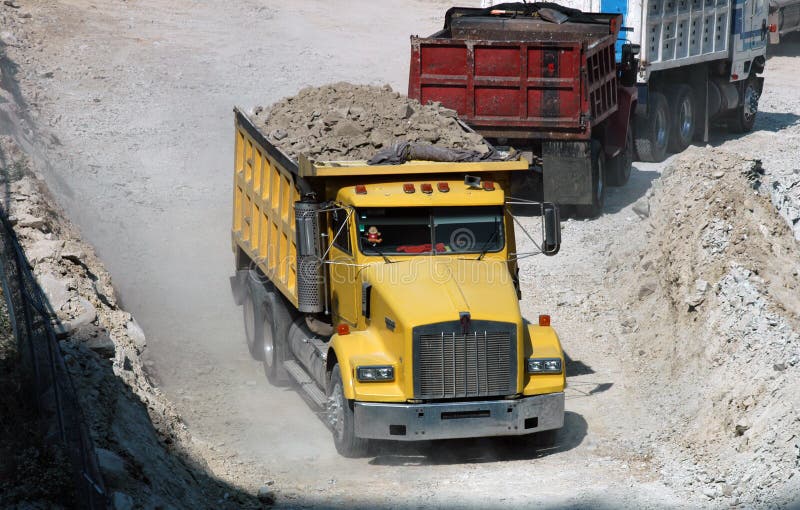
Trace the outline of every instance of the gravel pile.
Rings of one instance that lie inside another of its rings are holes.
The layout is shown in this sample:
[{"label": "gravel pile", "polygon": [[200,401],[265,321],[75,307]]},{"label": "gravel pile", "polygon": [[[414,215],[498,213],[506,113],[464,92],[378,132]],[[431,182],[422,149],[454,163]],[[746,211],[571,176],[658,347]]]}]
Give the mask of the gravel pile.
[{"label": "gravel pile", "polygon": [[629,262],[611,269],[609,278],[619,278],[629,290],[619,306],[629,311],[624,323],[622,344],[631,357],[631,376],[649,401],[660,404],[652,408],[653,419],[662,425],[653,445],[662,464],[661,473],[667,483],[696,492],[720,505],[779,506],[800,502],[800,306],[800,258],[792,230],[777,213],[770,199],[772,185],[766,181],[760,163],[718,150],[690,149],[666,170],[651,195],[635,207],[649,233],[646,246],[621,257]]},{"label": "gravel pile", "polygon": [[299,154],[304,154],[313,160],[368,160],[380,149],[401,141],[419,141],[445,148],[461,148],[484,153],[490,149],[479,134],[465,132],[456,120],[456,111],[441,107],[438,103],[423,105],[416,101],[393,91],[388,85],[381,87],[342,83],[302,89],[296,96],[285,98],[269,108],[257,107],[252,110],[252,118],[270,140],[296,161]]}]

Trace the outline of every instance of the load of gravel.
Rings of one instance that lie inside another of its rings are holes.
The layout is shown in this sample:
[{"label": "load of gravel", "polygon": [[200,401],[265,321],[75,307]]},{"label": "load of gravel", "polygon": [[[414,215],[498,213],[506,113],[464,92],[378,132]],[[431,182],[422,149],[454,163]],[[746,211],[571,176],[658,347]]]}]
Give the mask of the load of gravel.
[{"label": "load of gravel", "polygon": [[388,86],[356,85],[342,82],[318,87],[303,88],[296,96],[285,98],[268,108],[257,107],[252,110],[253,121],[268,136],[269,140],[295,160],[301,153],[313,160],[368,160],[381,149],[401,141],[422,142],[449,149],[466,149],[485,154],[490,149],[481,135],[465,131],[457,121],[456,111],[442,107],[439,103],[422,104],[394,91]]}]

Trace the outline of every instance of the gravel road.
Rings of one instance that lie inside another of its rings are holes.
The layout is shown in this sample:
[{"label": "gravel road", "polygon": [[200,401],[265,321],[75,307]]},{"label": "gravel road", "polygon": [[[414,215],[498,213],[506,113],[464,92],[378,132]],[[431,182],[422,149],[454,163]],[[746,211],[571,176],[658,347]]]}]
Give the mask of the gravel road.
[{"label": "gravel road", "polygon": [[[341,81],[391,86],[405,92],[410,34],[428,34],[440,27],[448,1],[394,1],[390,13],[383,2],[254,2],[132,0],[99,7],[89,0],[55,3],[30,0],[22,4],[26,36],[16,41],[17,77],[34,121],[49,133],[47,183],[111,272],[125,308],[137,318],[148,338],[146,365],[182,415],[215,475],[251,491],[273,480],[280,506],[365,507],[475,507],[540,504],[550,507],[669,508],[694,507],[709,501],[699,490],[666,485],[647,442],[659,426],[644,418],[654,402],[641,400],[615,351],[623,317],[607,294],[615,289],[604,273],[610,248],[636,233],[640,224],[632,205],[644,196],[665,165],[637,164],[627,187],[609,190],[605,216],[593,221],[565,221],[562,252],[555,258],[533,257],[521,268],[524,314],[529,318],[549,311],[570,359],[566,425],[554,450],[524,450],[503,439],[380,447],[375,457],[353,460],[338,457],[326,427],[296,392],[269,387],[259,365],[248,357],[239,310],[232,303],[228,283],[233,265],[229,239],[233,106],[262,104],[295,94],[302,86]],[[768,130],[738,140],[714,139],[717,144],[747,144],[795,123],[800,107],[789,85],[793,56],[771,58],[766,79],[780,84],[764,93],[770,115],[760,118],[756,128]],[[797,166],[796,150],[791,164],[783,162],[788,174]]]}]

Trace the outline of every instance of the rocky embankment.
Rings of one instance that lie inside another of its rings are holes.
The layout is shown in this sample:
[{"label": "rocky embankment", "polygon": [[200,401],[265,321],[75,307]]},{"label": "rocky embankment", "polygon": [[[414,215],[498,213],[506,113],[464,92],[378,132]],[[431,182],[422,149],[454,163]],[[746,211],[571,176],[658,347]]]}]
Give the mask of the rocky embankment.
[{"label": "rocky embankment", "polygon": [[[3,156],[2,182],[4,191],[2,209],[13,225],[36,277],[49,302],[60,345],[94,444],[109,496],[116,508],[235,508],[260,506],[258,499],[240,490],[217,481],[194,447],[191,436],[175,410],[149,378],[140,357],[146,347],[145,334],[132,316],[119,306],[109,275],[90,246],[81,241],[79,234],[61,214],[43,184],[30,170],[30,162],[9,136],[0,138],[0,152]],[[261,499],[269,503],[273,496],[266,490]]]},{"label": "rocky embankment", "polygon": [[661,475],[671,485],[697,491],[720,506],[779,507],[800,502],[800,324],[800,249],[790,226],[780,217],[770,199],[776,185],[766,181],[760,162],[715,149],[690,149],[673,163],[634,209],[644,220],[642,242],[619,249],[612,255],[607,279],[620,285],[619,306],[628,312],[622,324],[621,352],[627,357],[628,377],[638,388],[652,415],[653,451],[662,464]]}]

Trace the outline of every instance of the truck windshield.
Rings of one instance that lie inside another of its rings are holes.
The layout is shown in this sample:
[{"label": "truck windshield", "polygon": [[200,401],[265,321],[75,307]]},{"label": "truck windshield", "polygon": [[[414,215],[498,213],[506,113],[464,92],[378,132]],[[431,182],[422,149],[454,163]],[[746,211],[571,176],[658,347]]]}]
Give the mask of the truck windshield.
[{"label": "truck windshield", "polygon": [[440,253],[476,253],[500,251],[504,247],[503,218],[503,211],[501,206],[487,206],[485,207],[444,207],[362,208],[357,210],[358,242],[361,252],[367,255],[402,255]]}]

